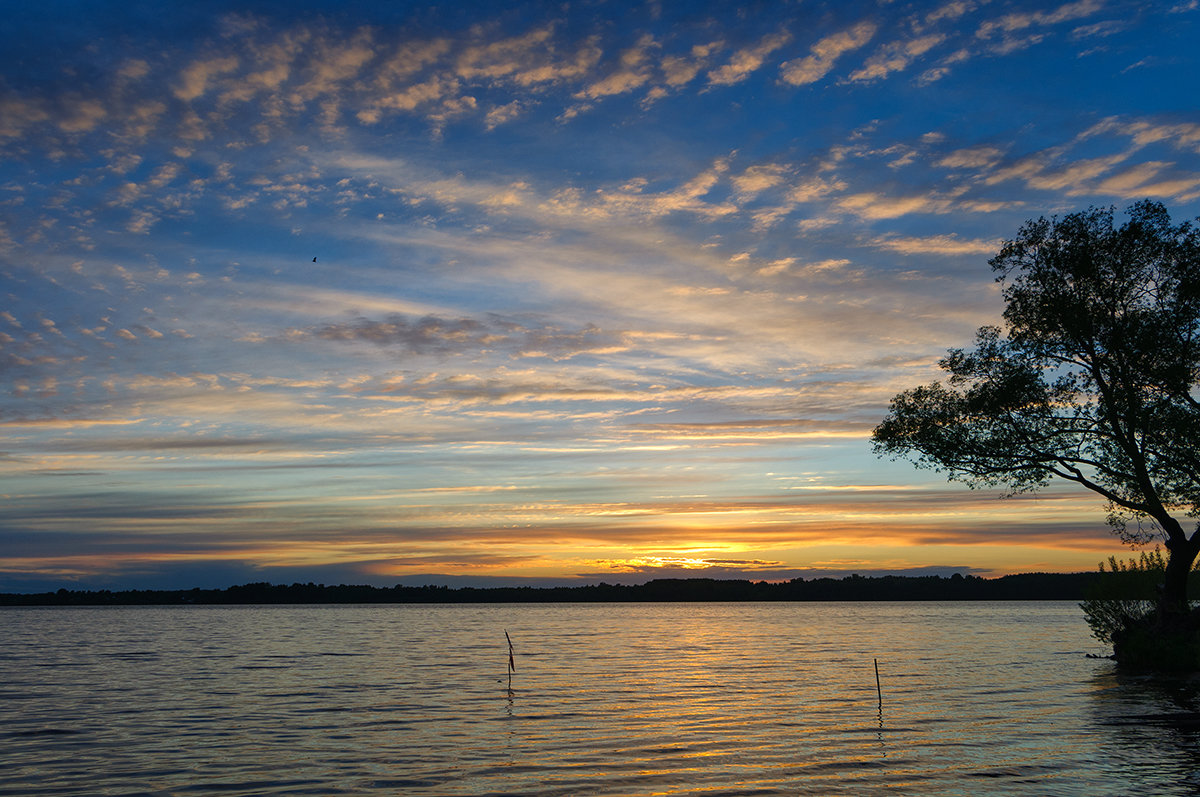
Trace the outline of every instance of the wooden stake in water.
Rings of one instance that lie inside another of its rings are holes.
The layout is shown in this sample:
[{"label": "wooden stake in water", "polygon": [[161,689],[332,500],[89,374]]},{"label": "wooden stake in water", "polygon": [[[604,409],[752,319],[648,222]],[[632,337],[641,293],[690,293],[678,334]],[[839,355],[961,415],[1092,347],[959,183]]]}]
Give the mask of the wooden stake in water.
[{"label": "wooden stake in water", "polygon": [[875,674],[877,685],[877,691],[879,710],[882,711],[882,697],[877,657],[874,661]]},{"label": "wooden stake in water", "polygon": [[514,654],[512,641],[508,634],[507,630],[504,631],[508,647],[508,662],[507,673],[508,681],[507,688],[510,705],[513,697],[512,684],[512,676],[515,671]]}]

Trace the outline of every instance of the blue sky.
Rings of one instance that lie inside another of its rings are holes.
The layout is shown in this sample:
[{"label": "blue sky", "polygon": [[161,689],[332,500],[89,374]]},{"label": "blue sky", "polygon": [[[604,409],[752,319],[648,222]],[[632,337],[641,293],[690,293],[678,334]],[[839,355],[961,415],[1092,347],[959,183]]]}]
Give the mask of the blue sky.
[{"label": "blue sky", "polygon": [[868,437],[896,392],[937,378],[936,360],[1003,309],[986,260],[1029,218],[1155,197],[1179,220],[1200,215],[1200,115],[1195,106],[1199,4],[1093,1],[960,3],[567,3],[410,5],[405,3],[22,4],[0,24],[0,365],[0,588],[223,586],[243,582],[455,583],[637,581],[665,574],[782,578],[825,573],[1079,571],[1120,550],[1092,496],[1063,488],[1005,500],[872,455]]}]

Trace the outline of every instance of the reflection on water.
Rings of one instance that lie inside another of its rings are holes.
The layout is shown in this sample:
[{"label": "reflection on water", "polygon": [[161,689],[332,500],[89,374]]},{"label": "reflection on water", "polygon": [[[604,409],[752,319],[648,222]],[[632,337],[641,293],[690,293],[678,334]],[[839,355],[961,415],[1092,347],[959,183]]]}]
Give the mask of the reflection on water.
[{"label": "reflection on water", "polygon": [[1094,682],[1096,697],[1092,706],[1096,723],[1109,731],[1103,735],[1102,753],[1122,762],[1132,778],[1151,777],[1170,783],[1182,794],[1200,794],[1200,680],[1188,677],[1161,678],[1145,675],[1133,675],[1110,670],[1097,675]]},{"label": "reflection on water", "polygon": [[[1110,661],[1085,658],[1098,651],[1076,606],[1069,603],[625,604],[4,609],[0,645],[0,702],[7,720],[1,732],[0,794],[530,794],[847,794],[1182,795],[1200,792],[1200,683],[1187,679],[1165,681],[1117,674]],[[514,644],[515,672],[509,669],[506,629]]]}]

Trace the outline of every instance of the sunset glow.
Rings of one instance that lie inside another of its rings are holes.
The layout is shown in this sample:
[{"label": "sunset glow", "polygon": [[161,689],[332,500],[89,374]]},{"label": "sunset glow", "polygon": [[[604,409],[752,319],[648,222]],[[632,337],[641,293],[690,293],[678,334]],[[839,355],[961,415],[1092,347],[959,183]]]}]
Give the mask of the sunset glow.
[{"label": "sunset glow", "polygon": [[445,584],[633,582],[674,575],[774,579],[846,573],[1079,571],[1121,550],[1094,495],[1066,487],[1005,499],[872,454],[869,437],[896,392],[938,378],[937,359],[1000,317],[1001,297],[986,261],[1025,219],[1156,197],[1181,221],[1200,215],[1200,118],[1195,99],[1198,3],[954,1],[941,3],[539,4],[208,3],[186,8],[71,3],[22,8],[4,23],[0,103],[0,497],[0,591],[82,588],[225,586],[246,581]]}]

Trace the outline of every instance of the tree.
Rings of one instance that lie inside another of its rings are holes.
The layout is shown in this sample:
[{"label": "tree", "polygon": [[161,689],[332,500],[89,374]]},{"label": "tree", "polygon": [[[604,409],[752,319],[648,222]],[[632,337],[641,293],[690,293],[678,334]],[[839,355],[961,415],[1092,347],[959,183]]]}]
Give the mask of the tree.
[{"label": "tree", "polygon": [[1189,222],[1174,226],[1164,205],[1147,200],[1131,206],[1126,224],[1114,228],[1113,210],[1093,208],[1059,218],[1029,220],[989,263],[1003,287],[1004,325],[980,328],[972,351],[953,349],[939,362],[948,379],[904,392],[893,398],[887,418],[872,432],[875,449],[880,455],[903,456],[973,486],[1004,487],[1011,494],[1034,491],[1056,480],[1073,482],[1098,494],[1107,501],[1109,523],[1125,542],[1141,545],[1161,537],[1168,554],[1158,612],[1179,619],[1188,611],[1187,576],[1200,550],[1200,526],[1188,533],[1183,525],[1200,517],[1200,233]]}]

